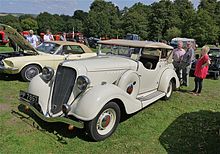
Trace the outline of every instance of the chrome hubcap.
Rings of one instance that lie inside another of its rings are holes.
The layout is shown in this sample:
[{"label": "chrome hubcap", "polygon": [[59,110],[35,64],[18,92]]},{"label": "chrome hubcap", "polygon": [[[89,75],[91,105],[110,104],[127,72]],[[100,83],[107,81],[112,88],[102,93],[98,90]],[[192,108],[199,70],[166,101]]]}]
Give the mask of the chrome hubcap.
[{"label": "chrome hubcap", "polygon": [[99,117],[97,123],[97,130],[100,135],[105,135],[110,132],[113,128],[115,124],[116,120],[116,113],[113,109],[109,108],[110,109],[107,109],[103,112],[102,113]]},{"label": "chrome hubcap", "polygon": [[38,74],[39,74],[39,70],[35,67],[30,67],[25,71],[25,75],[26,79],[30,80],[29,81],[35,76]]}]

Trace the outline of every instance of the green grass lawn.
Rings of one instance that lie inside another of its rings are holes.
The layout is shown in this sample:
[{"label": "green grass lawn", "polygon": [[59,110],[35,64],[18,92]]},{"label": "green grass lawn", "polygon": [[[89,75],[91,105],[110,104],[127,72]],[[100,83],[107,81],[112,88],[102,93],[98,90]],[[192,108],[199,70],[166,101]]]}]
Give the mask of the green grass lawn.
[{"label": "green grass lawn", "polygon": [[13,48],[6,46],[0,46],[0,53],[3,52],[13,51]]},{"label": "green grass lawn", "polygon": [[128,118],[120,124],[115,133],[109,138],[101,142],[91,142],[85,133],[77,129],[73,131],[68,131],[66,125],[59,123],[50,124],[42,121],[29,112],[30,117],[23,113],[23,107],[19,105],[18,94],[20,89],[27,90],[28,83],[17,81],[16,78],[8,78],[0,79],[0,153],[56,153],[138,153],[154,154],[163,153],[220,153],[220,94],[219,90],[220,84],[220,80],[205,79],[204,84],[204,88],[201,96],[195,96],[184,91],[193,89],[193,78],[190,79],[190,87],[186,88],[182,88],[182,92],[174,92],[170,100],[166,101],[160,100]]}]

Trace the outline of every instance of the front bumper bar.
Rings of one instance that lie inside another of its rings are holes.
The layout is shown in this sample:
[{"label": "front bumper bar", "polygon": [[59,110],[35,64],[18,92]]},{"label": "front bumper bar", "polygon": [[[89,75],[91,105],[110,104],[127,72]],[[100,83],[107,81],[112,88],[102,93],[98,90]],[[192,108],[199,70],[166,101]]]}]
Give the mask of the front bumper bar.
[{"label": "front bumper bar", "polygon": [[82,122],[75,121],[71,119],[64,117],[46,117],[31,105],[28,103],[30,102],[22,98],[19,98],[21,104],[22,104],[29,107],[38,117],[44,121],[49,122],[60,122],[75,126],[75,127],[80,128],[84,128],[84,123]]}]

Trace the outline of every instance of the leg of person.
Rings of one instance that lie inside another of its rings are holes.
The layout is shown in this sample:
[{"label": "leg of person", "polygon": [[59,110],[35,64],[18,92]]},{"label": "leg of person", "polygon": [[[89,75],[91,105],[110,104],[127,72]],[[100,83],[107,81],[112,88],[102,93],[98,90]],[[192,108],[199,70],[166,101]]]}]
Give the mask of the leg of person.
[{"label": "leg of person", "polygon": [[180,69],[179,68],[175,68],[175,71],[179,80],[180,84],[181,84],[180,71]]},{"label": "leg of person", "polygon": [[190,92],[196,93],[198,89],[198,77],[195,77],[194,80],[195,86],[194,90],[193,90]]},{"label": "leg of person", "polygon": [[182,84],[183,86],[187,86],[187,68],[188,67],[182,69],[182,82],[183,80]]},{"label": "leg of person", "polygon": [[203,79],[199,78],[198,81],[199,81],[198,84],[199,88],[198,86],[198,94],[200,94],[202,90]]},{"label": "leg of person", "polygon": [[189,75],[190,73],[191,65],[190,65],[186,67],[186,86],[189,86]]}]

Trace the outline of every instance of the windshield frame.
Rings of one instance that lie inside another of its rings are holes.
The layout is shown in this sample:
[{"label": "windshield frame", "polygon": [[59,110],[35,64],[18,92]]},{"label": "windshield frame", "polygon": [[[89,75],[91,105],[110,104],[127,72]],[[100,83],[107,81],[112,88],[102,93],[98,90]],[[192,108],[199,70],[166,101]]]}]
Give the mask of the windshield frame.
[{"label": "windshield frame", "polygon": [[[136,47],[124,46],[120,45],[104,44],[99,44],[98,53],[96,54],[101,55],[108,55],[121,56],[130,58],[132,54],[136,54],[140,55],[142,50],[142,47]],[[109,51],[105,52],[103,52],[103,48],[104,50],[103,46],[105,47],[109,46],[111,48],[106,48],[104,49],[109,49]],[[115,51],[117,52],[112,52]],[[127,53],[126,51],[127,49]]]}]

